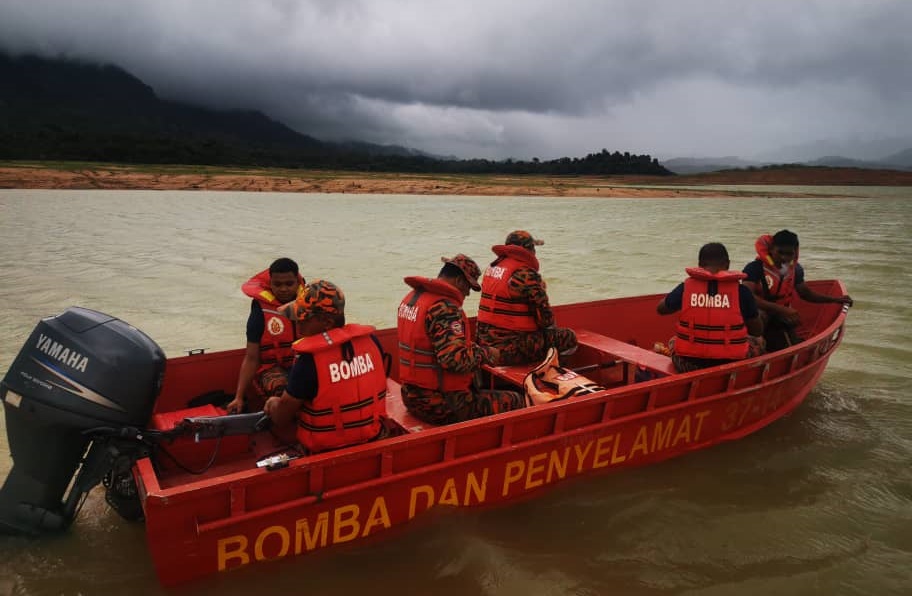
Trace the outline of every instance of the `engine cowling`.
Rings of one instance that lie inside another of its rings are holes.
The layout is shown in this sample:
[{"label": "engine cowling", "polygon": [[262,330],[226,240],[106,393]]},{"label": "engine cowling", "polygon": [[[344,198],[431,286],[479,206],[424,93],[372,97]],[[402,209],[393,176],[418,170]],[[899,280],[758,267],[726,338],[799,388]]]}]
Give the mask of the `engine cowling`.
[{"label": "engine cowling", "polygon": [[[120,319],[86,308],[72,307],[59,315],[41,320],[24,345],[0,384],[0,398],[3,402],[10,450],[14,464],[0,492],[0,528],[32,533],[66,527],[71,522],[80,497],[100,480],[99,474],[119,454],[117,449],[100,450],[92,458],[93,431],[104,428],[115,431],[129,427],[144,428],[150,417],[163,380],[166,358],[160,347],[144,333]],[[65,501],[63,496],[81,464],[83,480],[78,477]]]}]

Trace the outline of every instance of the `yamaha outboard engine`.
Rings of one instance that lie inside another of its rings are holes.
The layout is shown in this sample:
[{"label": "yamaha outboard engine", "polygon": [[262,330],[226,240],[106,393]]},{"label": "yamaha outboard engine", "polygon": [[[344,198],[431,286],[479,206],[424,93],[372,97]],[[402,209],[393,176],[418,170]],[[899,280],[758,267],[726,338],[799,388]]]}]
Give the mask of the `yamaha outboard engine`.
[{"label": "yamaha outboard engine", "polygon": [[71,307],[60,315],[40,320],[0,384],[0,390],[13,466],[0,492],[0,532],[36,533],[64,529],[71,523],[87,492],[103,480],[108,487],[108,501],[117,508],[111,492],[135,490],[131,474],[132,463],[149,452],[140,432],[147,425],[163,379],[166,358],[160,347],[144,333],[116,318],[84,308]]}]

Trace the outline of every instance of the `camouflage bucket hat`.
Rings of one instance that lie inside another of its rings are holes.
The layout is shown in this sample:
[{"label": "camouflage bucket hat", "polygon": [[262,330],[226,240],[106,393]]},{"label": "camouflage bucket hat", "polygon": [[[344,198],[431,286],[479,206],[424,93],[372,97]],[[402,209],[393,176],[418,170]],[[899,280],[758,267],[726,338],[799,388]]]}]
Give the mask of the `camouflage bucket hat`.
[{"label": "camouflage bucket hat", "polygon": [[480,269],[474,260],[467,256],[460,253],[451,258],[441,257],[441,261],[445,263],[451,264],[459,268],[468,282],[471,288],[476,291],[480,291],[481,287],[478,281],[481,273]]},{"label": "camouflage bucket hat", "polygon": [[529,250],[534,251],[536,246],[544,245],[544,241],[533,237],[530,233],[524,230],[517,230],[509,233],[504,244],[509,245],[515,245],[520,246]]},{"label": "camouflage bucket hat", "polygon": [[345,298],[341,289],[331,282],[324,280],[316,280],[304,286],[303,290],[297,299],[281,308],[282,314],[291,320],[303,321],[315,314],[344,315]]}]

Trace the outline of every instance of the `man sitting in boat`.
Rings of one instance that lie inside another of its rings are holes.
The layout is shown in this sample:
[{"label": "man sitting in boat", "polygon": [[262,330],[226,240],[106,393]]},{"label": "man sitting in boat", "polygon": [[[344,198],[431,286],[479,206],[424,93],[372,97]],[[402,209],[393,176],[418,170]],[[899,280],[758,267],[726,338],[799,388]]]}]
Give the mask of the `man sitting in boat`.
[{"label": "man sitting in boat", "polygon": [[518,230],[508,234],[504,245],[496,245],[491,248],[497,257],[486,270],[483,277],[478,317],[478,340],[482,345],[499,348],[500,352],[499,364],[506,365],[536,363],[541,362],[550,347],[555,347],[561,356],[573,353],[578,345],[574,330],[556,327],[545,284],[539,272],[539,262],[536,256],[536,246],[542,245],[544,241],[534,238],[528,231]]},{"label": "man sitting in boat", "polygon": [[247,339],[245,355],[241,366],[234,399],[225,407],[228,413],[239,413],[245,409],[246,394],[253,382],[259,403],[251,404],[249,410],[258,411],[267,397],[281,394],[287,384],[288,372],[294,360],[294,354],[291,347],[295,337],[295,325],[278,311],[279,307],[295,299],[304,283],[295,260],[283,257],[275,260],[268,269],[260,272],[242,285],[242,292],[252,298],[251,307],[247,322],[246,335]]},{"label": "man sitting in boat", "polygon": [[680,312],[675,336],[668,342],[674,367],[680,372],[686,372],[759,355],[763,352],[762,326],[756,302],[751,291],[740,283],[745,274],[728,270],[730,263],[727,250],[722,243],[708,243],[700,249],[698,257],[699,267],[685,269],[689,277],[668,294],[657,306],[657,312],[662,315]]},{"label": "man sitting in boat", "polygon": [[759,237],[755,244],[757,258],[745,266],[743,271],[746,275],[744,283],[754,294],[764,322],[767,351],[781,350],[802,340],[795,331],[800,323],[798,311],[792,307],[796,294],[806,301],[814,303],[839,303],[852,305],[852,299],[847,295],[837,297],[820,294],[813,291],[805,283],[803,267],[798,263],[799,240],[796,234],[788,230],[781,230],[773,235],[766,234]]},{"label": "man sitting in boat", "polygon": [[296,322],[296,331],[300,338],[292,345],[297,357],[290,373],[287,386],[280,396],[272,396],[265,402],[264,411],[279,429],[287,428],[297,419],[297,440],[312,453],[363,443],[378,438],[383,434],[387,388],[382,349],[373,334],[374,326],[346,324],[344,315],[345,299],[341,290],[330,281],[318,280],[306,285],[298,299],[282,308],[286,317]]},{"label": "man sitting in boat", "polygon": [[473,374],[483,365],[495,363],[499,357],[497,348],[479,346],[470,339],[467,318],[462,308],[463,302],[472,289],[479,291],[479,266],[470,258],[461,253],[452,258],[442,258],[444,264],[436,279],[414,276],[404,278],[405,282],[414,289],[407,294],[398,307],[397,319],[402,401],[410,413],[424,422],[435,424],[448,424],[524,407],[526,399],[520,393],[500,390],[482,391],[472,387]]}]

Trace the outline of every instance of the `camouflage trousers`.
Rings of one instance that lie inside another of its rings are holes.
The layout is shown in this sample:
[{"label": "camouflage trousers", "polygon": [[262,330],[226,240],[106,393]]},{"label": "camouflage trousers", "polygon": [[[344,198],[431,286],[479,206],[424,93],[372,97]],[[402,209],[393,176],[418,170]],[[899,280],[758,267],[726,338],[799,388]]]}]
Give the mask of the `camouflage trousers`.
[{"label": "camouflage trousers", "polygon": [[571,353],[577,348],[577,339],[572,329],[552,327],[532,332],[519,332],[496,327],[483,323],[478,323],[477,340],[479,344],[496,348],[500,351],[500,358],[497,365],[511,365],[537,363],[544,359],[550,347],[555,347],[561,355]]},{"label": "camouflage trousers", "polygon": [[246,411],[250,412],[262,410],[266,400],[272,396],[280,396],[287,387],[289,371],[279,365],[275,365],[255,376],[253,381],[254,391],[247,391],[247,399],[245,407]]},{"label": "camouflage trousers", "polygon": [[449,424],[523,408],[526,404],[525,396],[521,393],[503,390],[473,390],[444,392],[422,388],[404,383],[401,388],[402,401],[410,413],[421,420],[431,424]]},{"label": "camouflage trousers", "polygon": [[289,371],[278,364],[262,372],[257,379],[260,389],[267,397],[272,396],[281,395],[287,386]]}]

